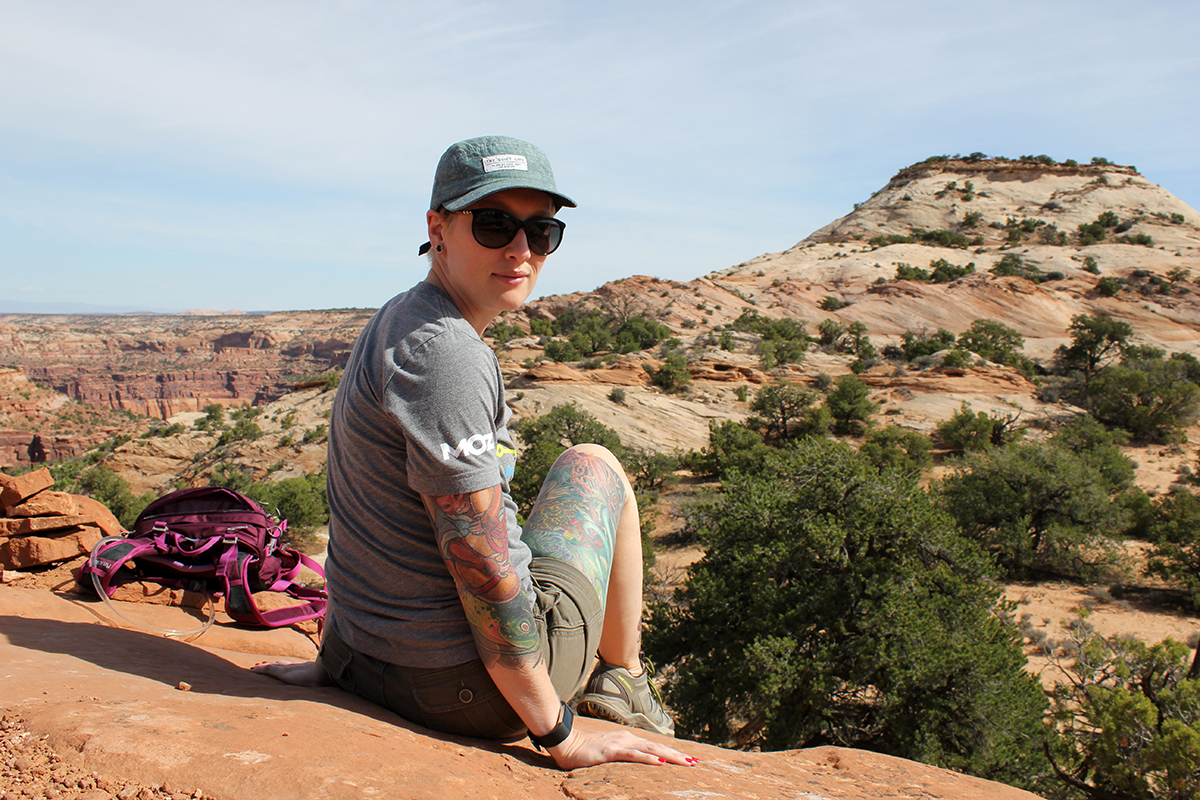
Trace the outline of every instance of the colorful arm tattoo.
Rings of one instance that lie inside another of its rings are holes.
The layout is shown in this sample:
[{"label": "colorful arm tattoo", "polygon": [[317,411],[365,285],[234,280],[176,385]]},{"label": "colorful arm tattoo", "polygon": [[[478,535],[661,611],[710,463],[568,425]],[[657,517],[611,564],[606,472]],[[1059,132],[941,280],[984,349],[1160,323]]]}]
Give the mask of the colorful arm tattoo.
[{"label": "colorful arm tattoo", "polygon": [[521,590],[520,581],[509,559],[507,521],[500,486],[478,492],[425,498],[442,556],[457,585],[458,592],[482,657],[487,665],[500,660],[523,662],[540,658],[540,639],[528,599]]}]

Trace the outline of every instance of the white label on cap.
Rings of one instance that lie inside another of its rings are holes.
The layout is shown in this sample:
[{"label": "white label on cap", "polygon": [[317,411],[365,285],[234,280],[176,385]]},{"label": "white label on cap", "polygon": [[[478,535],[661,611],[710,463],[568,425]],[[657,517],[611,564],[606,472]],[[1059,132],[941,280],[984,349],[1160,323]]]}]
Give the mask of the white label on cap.
[{"label": "white label on cap", "polygon": [[486,156],[482,159],[484,172],[490,172],[500,170],[518,170],[527,171],[528,169],[526,156],[515,154],[499,154],[497,155]]}]

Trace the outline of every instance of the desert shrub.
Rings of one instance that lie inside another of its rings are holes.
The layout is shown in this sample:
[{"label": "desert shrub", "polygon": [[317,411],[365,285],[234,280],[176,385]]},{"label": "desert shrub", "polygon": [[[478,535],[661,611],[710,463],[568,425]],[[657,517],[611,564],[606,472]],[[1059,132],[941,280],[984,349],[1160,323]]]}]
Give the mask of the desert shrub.
[{"label": "desert shrub", "polygon": [[1124,282],[1118,278],[1109,276],[1101,278],[1097,283],[1096,287],[1099,294],[1106,297],[1112,297],[1117,295],[1124,286]]},{"label": "desert shrub", "polygon": [[226,445],[236,441],[254,441],[262,437],[264,433],[255,421],[243,416],[237,420],[233,427],[223,432],[218,439],[218,445]]},{"label": "desert shrub", "polygon": [[909,474],[919,475],[932,464],[931,450],[932,442],[927,435],[891,425],[868,432],[858,453],[877,469],[897,469]]},{"label": "desert shrub", "polygon": [[625,353],[648,349],[670,336],[670,329],[665,325],[654,320],[638,316],[629,318],[619,324],[613,333],[614,348],[619,352]]},{"label": "desert shrub", "polygon": [[751,402],[750,409],[757,415],[748,422],[751,426],[760,431],[769,442],[779,442],[812,432],[802,423],[811,418],[812,406],[819,396],[817,392],[795,383],[782,380],[776,380],[759,388]]},{"label": "desert shrub", "polygon": [[935,283],[947,283],[958,279],[964,276],[975,272],[975,264],[971,262],[964,266],[953,264],[944,259],[938,259],[930,262],[930,280]]},{"label": "desert shrub", "polygon": [[134,496],[130,484],[110,469],[103,466],[94,466],[78,474],[76,485],[78,491],[96,500],[106,506],[126,530],[132,530],[137,517],[145,507],[158,497],[153,491]]},{"label": "desert shrub", "polygon": [[1089,255],[1084,258],[1083,265],[1084,270],[1092,274],[1099,274],[1100,271],[1096,259],[1092,256]]},{"label": "desert shrub", "polygon": [[582,357],[580,352],[573,342],[567,340],[557,339],[553,339],[545,343],[544,351],[547,358],[557,362],[574,362],[579,361]]},{"label": "desert shrub", "polygon": [[943,229],[929,230],[914,227],[913,236],[919,241],[944,247],[965,248],[971,246],[973,239],[960,232]]},{"label": "desert shrub", "polygon": [[305,431],[302,438],[302,444],[308,444],[321,443],[328,439],[328,424],[322,423],[311,429]]},{"label": "desert shrub", "polygon": [[492,338],[497,345],[502,345],[513,338],[523,335],[523,331],[518,326],[510,324],[502,320],[496,320],[485,330],[484,335]]},{"label": "desert shrub", "polygon": [[1026,264],[1022,257],[1014,253],[1006,253],[988,272],[999,277],[1009,276],[1023,278],[1038,283],[1044,281],[1044,274],[1034,265]]},{"label": "desert shrub", "polygon": [[1188,367],[1182,362],[1159,358],[1127,359],[1119,365],[1109,367],[1095,376],[1087,387],[1087,394],[1093,415],[1103,423],[1124,429],[1137,441],[1165,443],[1182,438],[1184,428],[1200,417],[1200,386],[1187,379]]},{"label": "desert shrub", "polygon": [[653,383],[668,392],[681,392],[691,384],[691,375],[688,369],[686,358],[678,353],[670,353],[665,358],[663,363],[651,373],[651,379]]},{"label": "desert shrub", "polygon": [[554,330],[552,322],[548,320],[540,318],[535,318],[530,320],[530,333],[534,336],[549,336],[553,335]]},{"label": "desert shrub", "polygon": [[626,397],[626,392],[624,388],[620,387],[613,387],[610,391],[608,397],[613,402],[619,404],[624,404]]},{"label": "desert shrub", "polygon": [[963,227],[970,228],[975,228],[982,222],[982,213],[978,211],[971,211],[964,215],[962,223]]},{"label": "desert shrub", "polygon": [[1200,498],[1190,492],[1184,491],[1163,496],[1154,502],[1144,534],[1154,545],[1154,554],[1148,566],[1150,571],[1182,586],[1188,594],[1192,607],[1200,610]]},{"label": "desert shrub", "polygon": [[1098,243],[1104,240],[1107,236],[1107,232],[1104,227],[1098,223],[1095,222],[1091,223],[1081,223],[1077,228],[1077,242],[1082,246],[1086,246]]},{"label": "desert shrub", "polygon": [[1037,232],[1039,241],[1045,244],[1062,246],[1067,244],[1069,240],[1067,233],[1059,230],[1057,226],[1053,224],[1048,224],[1043,227]]},{"label": "desert shrub", "polygon": [[871,415],[878,409],[878,404],[871,400],[869,387],[853,374],[841,376],[826,396],[826,407],[833,420],[833,432],[845,435],[861,435],[871,423]]},{"label": "desert shrub", "polygon": [[1126,516],[1120,503],[1115,500],[1114,487],[1089,459],[1053,443],[1017,443],[967,455],[951,475],[942,481],[937,491],[943,508],[955,518],[964,534],[991,552],[1009,579],[1051,574],[1086,580],[1098,579],[1122,563],[1122,554],[1113,539],[1124,527]]},{"label": "desert shrub", "polygon": [[890,234],[888,235],[882,235],[874,237],[868,240],[868,244],[874,247],[882,247],[894,244],[909,243],[913,243],[917,240],[913,236],[900,234]]},{"label": "desert shrub", "polygon": [[1024,428],[1016,426],[1016,415],[994,416],[982,411],[974,412],[969,404],[964,401],[956,414],[937,425],[937,436],[945,447],[956,453],[978,452],[1008,444],[1024,436]]},{"label": "desert shrub", "polygon": [[1042,772],[1041,716],[1046,704],[1036,679],[1024,672],[1018,632],[1003,612],[999,589],[988,580],[990,564],[974,545],[960,538],[951,519],[934,507],[912,479],[896,471],[879,472],[847,447],[834,441],[810,439],[770,456],[761,474],[728,476],[721,494],[698,508],[694,517],[706,552],[673,603],[655,606],[648,625],[645,650],[656,662],[669,666],[666,692],[682,736],[712,743],[770,750],[831,745],[867,749],[1019,784]]},{"label": "desert shrub", "polygon": [[722,478],[733,471],[748,475],[761,469],[770,450],[759,433],[743,424],[730,420],[719,422],[712,420],[709,424],[709,445],[700,452],[693,451],[685,457],[683,465],[699,476]]},{"label": "desert shrub", "polygon": [[902,353],[905,360],[912,361],[920,357],[931,356],[940,351],[953,347],[957,341],[954,334],[944,329],[940,329],[935,333],[906,331],[902,336]]},{"label": "desert shrub", "polygon": [[1139,245],[1149,247],[1154,247],[1154,240],[1149,234],[1143,233],[1136,234],[1117,237],[1116,241],[1123,244]]},{"label": "desert shrub", "polygon": [[956,347],[967,350],[994,362],[1020,368],[1029,362],[1023,355],[1024,338],[1016,331],[994,320],[981,319],[973,321],[970,327],[958,337]]},{"label": "desert shrub", "polygon": [[930,274],[928,270],[901,262],[896,264],[895,280],[909,280],[923,282],[930,282]]},{"label": "desert shrub", "polygon": [[1200,660],[1189,665],[1189,646],[1170,639],[1151,646],[1131,637],[1102,637],[1082,619],[1072,626],[1070,648],[1072,664],[1064,658],[1055,659],[1068,677],[1053,690],[1053,721],[1059,735],[1051,738],[1049,752],[1059,785],[1053,795],[1094,799],[1195,800],[1200,782]]},{"label": "desert shrub", "polygon": [[819,308],[826,311],[836,311],[851,304],[846,301],[831,295],[826,295],[818,304]]}]

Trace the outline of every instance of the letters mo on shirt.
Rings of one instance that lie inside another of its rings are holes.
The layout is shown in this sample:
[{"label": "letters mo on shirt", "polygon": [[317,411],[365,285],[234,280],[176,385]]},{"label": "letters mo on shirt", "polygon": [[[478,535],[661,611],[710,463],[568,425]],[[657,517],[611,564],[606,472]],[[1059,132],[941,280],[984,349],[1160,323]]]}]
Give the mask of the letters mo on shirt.
[{"label": "letters mo on shirt", "polygon": [[441,453],[443,461],[460,457],[465,453],[473,455],[481,455],[490,450],[495,450],[495,441],[494,432],[485,434],[478,434],[462,439],[454,449],[447,443],[441,443]]}]

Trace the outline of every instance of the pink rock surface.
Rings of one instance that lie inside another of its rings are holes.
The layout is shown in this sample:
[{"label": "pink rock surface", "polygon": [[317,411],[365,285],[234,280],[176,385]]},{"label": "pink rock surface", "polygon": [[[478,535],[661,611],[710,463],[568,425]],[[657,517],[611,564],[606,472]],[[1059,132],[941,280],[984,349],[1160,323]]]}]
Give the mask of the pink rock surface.
[{"label": "pink rock surface", "polygon": [[[236,651],[205,645],[213,630],[192,644],[105,625],[105,606],[43,591],[0,586],[0,696],[4,709],[21,713],[33,734],[42,736],[69,763],[102,773],[116,773],[147,784],[198,787],[219,800],[364,797],[445,798],[673,798],[952,798],[1016,800],[1035,796],[1002,785],[887,756],[831,747],[773,753],[743,753],[687,742],[676,745],[701,761],[695,768],[613,764],[563,774],[526,742],[502,745],[434,734],[340,690],[292,688],[244,669],[262,659],[258,636],[280,632],[313,647],[303,633],[245,629]],[[608,723],[583,718],[578,724],[593,731]],[[138,610],[182,614],[178,609],[139,606]]]},{"label": "pink rock surface", "polygon": [[0,538],[0,567],[7,569],[24,569],[66,560],[88,553],[102,537],[98,527],[84,524],[79,527],[49,531],[49,535],[34,535]]},{"label": "pink rock surface", "polygon": [[35,471],[14,477],[5,475],[0,479],[0,503],[5,506],[18,504],[22,501],[53,485],[53,480],[47,468],[43,467]]}]

